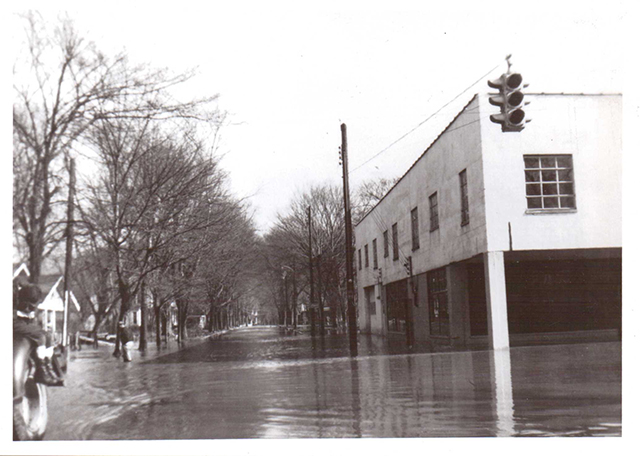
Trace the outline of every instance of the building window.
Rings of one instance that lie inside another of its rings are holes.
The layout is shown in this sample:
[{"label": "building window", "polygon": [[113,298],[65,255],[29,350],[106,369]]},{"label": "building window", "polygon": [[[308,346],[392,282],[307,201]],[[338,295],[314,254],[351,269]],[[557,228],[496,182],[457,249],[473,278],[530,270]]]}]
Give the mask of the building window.
[{"label": "building window", "polygon": [[377,247],[377,239],[374,239],[372,243],[373,264],[373,268],[376,269],[378,268],[378,264]]},{"label": "building window", "polygon": [[428,292],[430,329],[431,335],[449,336],[449,330],[448,294],[447,287],[446,268],[442,268],[433,271],[429,271],[427,275],[428,285]]},{"label": "building window", "polygon": [[467,175],[467,171],[466,169],[459,173],[460,190],[461,198],[461,225],[467,225],[469,222],[469,205],[468,198]]},{"label": "building window", "polygon": [[388,229],[383,233],[383,240],[384,248],[383,246],[384,252],[384,256],[386,259],[389,255]]},{"label": "building window", "polygon": [[418,208],[416,206],[411,212],[411,221],[412,243],[412,250],[416,250],[420,247],[419,240],[418,212]]},{"label": "building window", "polygon": [[365,268],[368,268],[369,266],[369,255],[368,244],[364,246],[365,258]]},{"label": "building window", "polygon": [[359,248],[358,253],[358,269],[361,270],[362,270],[362,260],[361,251]]},{"label": "building window", "polygon": [[392,241],[393,255],[393,259],[394,261],[399,259],[399,253],[398,236],[398,232],[397,223],[392,226]]},{"label": "building window", "polygon": [[437,191],[429,197],[430,211],[430,232],[437,230],[439,227],[438,208]]},{"label": "building window", "polygon": [[576,209],[576,204],[572,160],[572,155],[546,155],[540,156],[524,155],[527,208],[534,211],[550,211],[566,209]]}]

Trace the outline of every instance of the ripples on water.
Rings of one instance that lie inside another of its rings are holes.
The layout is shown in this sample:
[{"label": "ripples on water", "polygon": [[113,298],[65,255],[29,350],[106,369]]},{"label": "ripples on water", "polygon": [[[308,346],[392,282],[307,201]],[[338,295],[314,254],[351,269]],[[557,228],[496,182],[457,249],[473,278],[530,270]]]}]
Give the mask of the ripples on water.
[{"label": "ripples on water", "polygon": [[327,336],[323,343],[306,336],[280,337],[275,329],[238,330],[222,339],[197,345],[150,361],[126,364],[100,354],[96,358],[83,354],[70,364],[69,386],[54,400],[78,404],[57,413],[67,435],[55,430],[54,438],[79,439],[146,439],[338,437],[378,437],[600,435],[621,435],[621,376],[620,343],[515,348],[506,352],[478,351],[435,353],[394,354],[381,340],[360,338],[358,357],[350,357],[344,336]]}]

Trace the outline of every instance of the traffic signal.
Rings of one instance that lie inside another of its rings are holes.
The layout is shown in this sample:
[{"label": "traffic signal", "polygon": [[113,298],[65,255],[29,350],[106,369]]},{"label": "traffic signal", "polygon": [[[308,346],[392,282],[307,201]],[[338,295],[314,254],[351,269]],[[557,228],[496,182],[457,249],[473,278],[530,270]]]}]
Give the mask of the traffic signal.
[{"label": "traffic signal", "polygon": [[500,114],[496,114],[489,116],[492,122],[502,124],[502,132],[518,132],[524,130],[525,124],[531,120],[525,118],[524,106],[530,104],[524,101],[524,94],[522,89],[528,86],[528,84],[523,84],[523,79],[520,73],[509,73],[502,74],[497,80],[487,82],[490,88],[499,89],[499,93],[489,97],[489,101],[492,105],[500,107]]},{"label": "traffic signal", "polygon": [[411,277],[413,275],[412,258],[413,257],[409,256],[404,264],[404,265],[407,275]]}]

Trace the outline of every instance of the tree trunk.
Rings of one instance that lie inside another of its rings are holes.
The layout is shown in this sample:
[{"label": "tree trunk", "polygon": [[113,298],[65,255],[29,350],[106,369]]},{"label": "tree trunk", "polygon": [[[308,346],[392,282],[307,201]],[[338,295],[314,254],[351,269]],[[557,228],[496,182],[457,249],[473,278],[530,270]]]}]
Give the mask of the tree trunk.
[{"label": "tree trunk", "polygon": [[[39,224],[35,224],[29,228],[31,231],[27,233],[26,240],[27,238],[28,252],[28,266],[30,274],[29,280],[34,284],[38,284],[40,279],[42,260],[44,249],[43,236],[40,232]],[[34,208],[28,212],[32,212],[32,221],[36,218],[34,213],[38,211]],[[34,190],[34,195],[39,195],[39,189]]]},{"label": "tree trunk", "polygon": [[189,304],[185,299],[182,299],[177,302],[178,306],[178,338],[179,342],[184,342],[188,338],[187,335],[186,325],[188,312],[188,308]]},{"label": "tree trunk", "polygon": [[215,330],[215,306],[213,302],[210,303],[209,319],[209,323],[208,328],[209,326],[209,331],[212,332]]},{"label": "tree trunk", "polygon": [[160,308],[154,301],[155,326],[156,334],[155,340],[156,338],[156,344],[157,348],[161,348],[161,315]]},{"label": "tree trunk", "polygon": [[[121,355],[120,342],[120,332],[118,329],[118,325],[116,325],[116,331],[115,347],[114,351],[112,355],[115,357],[119,357]],[[117,321],[122,321],[121,318]]]},{"label": "tree trunk", "polygon": [[139,293],[140,293],[139,299],[140,303],[141,314],[140,331],[139,350],[144,352],[147,348],[147,310],[146,299],[145,295],[146,289],[144,281],[141,284]]},{"label": "tree trunk", "polygon": [[96,318],[93,329],[92,329],[91,333],[93,338],[93,342],[94,348],[98,348],[98,331],[102,320],[98,314],[94,317]]},{"label": "tree trunk", "polygon": [[112,356],[119,357],[121,353],[120,346],[120,340],[118,327],[120,322],[123,322],[130,307],[130,301],[131,297],[129,288],[127,284],[119,277],[118,284],[118,288],[121,301],[120,312],[118,320],[118,324],[116,324],[116,336],[115,349]]},{"label": "tree trunk", "polygon": [[293,314],[293,325],[294,329],[296,329],[298,324],[298,315],[297,308],[298,310],[297,301],[298,293],[297,289],[297,285],[295,267],[293,269],[293,298],[292,302]]},{"label": "tree trunk", "polygon": [[167,311],[161,311],[160,314],[161,320],[162,334],[164,338],[165,343],[169,344],[168,343],[168,332],[167,315]]}]

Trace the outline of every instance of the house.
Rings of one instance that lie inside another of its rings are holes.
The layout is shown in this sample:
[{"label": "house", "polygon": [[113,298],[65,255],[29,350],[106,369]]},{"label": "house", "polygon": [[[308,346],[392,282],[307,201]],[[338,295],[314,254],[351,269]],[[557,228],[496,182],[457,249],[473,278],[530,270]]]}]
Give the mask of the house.
[{"label": "house", "polygon": [[[37,307],[38,313],[37,317],[43,329],[50,331],[55,334],[58,341],[62,341],[62,335],[64,324],[64,288],[63,284],[64,276],[57,274],[41,275],[38,285],[44,297]],[[70,304],[68,316],[68,333],[75,332],[76,327],[80,330],[80,306],[73,292],[69,291],[69,302]],[[16,267],[14,264],[14,271],[13,280],[28,280],[30,274],[27,267],[24,263]]]},{"label": "house", "polygon": [[579,339],[596,340],[620,339],[621,320],[621,259],[622,255],[621,154],[622,96],[614,94],[526,94],[532,119],[521,132],[505,132],[489,118],[499,110],[489,103],[489,94],[476,94],[377,205],[354,227],[355,237],[359,329],[363,332],[391,337],[398,335],[417,342],[444,343],[452,346],[505,348],[517,344]]}]

